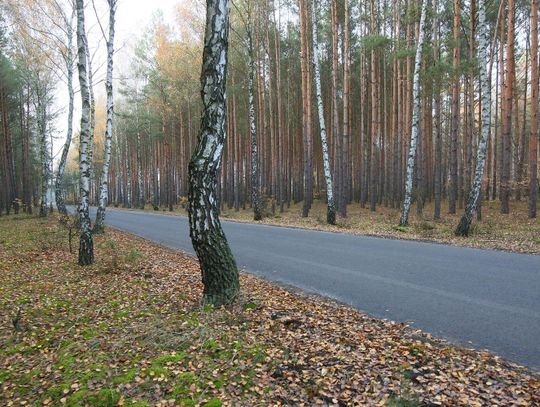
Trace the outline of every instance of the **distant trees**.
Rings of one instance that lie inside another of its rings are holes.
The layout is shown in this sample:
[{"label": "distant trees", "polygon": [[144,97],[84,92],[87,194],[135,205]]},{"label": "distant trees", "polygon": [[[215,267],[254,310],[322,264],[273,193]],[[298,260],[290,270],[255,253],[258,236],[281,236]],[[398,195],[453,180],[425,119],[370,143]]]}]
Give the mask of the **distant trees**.
[{"label": "distant trees", "polygon": [[[319,2],[315,28],[311,1],[299,0],[297,5],[285,2],[258,0],[248,2],[240,0],[231,11],[232,32],[228,76],[227,138],[217,176],[216,196],[220,209],[253,207],[255,219],[287,210],[296,203],[308,217],[314,200],[329,201],[329,194],[334,198],[337,216],[346,216],[348,204],[358,203],[376,211],[380,206],[397,208],[406,202],[409,211],[416,203],[418,216],[437,219],[466,208],[480,159],[475,153],[482,140],[482,110],[485,104],[478,59],[480,29],[476,11],[480,2],[429,2],[424,5],[408,1],[393,2],[331,0]],[[203,34],[192,21],[201,21],[203,14],[198,2],[186,2],[178,9],[178,24],[170,28],[158,15],[138,43],[131,70],[120,84],[111,145],[112,157],[108,176],[109,201],[118,206],[141,206],[150,204],[156,209],[187,205],[189,160],[197,145],[196,135],[203,108],[198,99],[198,75]],[[526,194],[534,200],[537,182],[537,137],[532,136],[535,124],[534,61],[533,5],[511,1],[486,5],[486,24],[490,45],[486,55],[492,95],[491,123],[477,209],[485,199],[500,199],[503,212],[507,203]],[[523,24],[531,19],[531,43],[514,38],[515,20]],[[321,116],[318,109],[314,43],[319,46]],[[425,43],[417,65],[414,57],[421,38],[420,20],[425,9]],[[90,202],[98,203],[99,180],[91,180]],[[407,161],[415,133],[417,144],[411,167]],[[424,202],[435,201],[433,215],[425,212]],[[319,136],[325,126],[328,155]],[[95,167],[99,175],[102,162],[98,160]],[[326,169],[330,168],[332,191]],[[314,39],[313,28],[318,29],[318,38]]]},{"label": "distant trees", "polygon": [[34,206],[39,205],[41,215],[46,216],[49,208],[52,177],[51,135],[51,123],[55,116],[52,106],[56,84],[61,74],[54,63],[58,50],[48,40],[58,34],[53,30],[45,31],[36,16],[12,1],[8,1],[0,6],[0,97],[0,212],[5,210],[8,214],[13,210],[17,213],[22,203],[22,210],[32,214]]}]

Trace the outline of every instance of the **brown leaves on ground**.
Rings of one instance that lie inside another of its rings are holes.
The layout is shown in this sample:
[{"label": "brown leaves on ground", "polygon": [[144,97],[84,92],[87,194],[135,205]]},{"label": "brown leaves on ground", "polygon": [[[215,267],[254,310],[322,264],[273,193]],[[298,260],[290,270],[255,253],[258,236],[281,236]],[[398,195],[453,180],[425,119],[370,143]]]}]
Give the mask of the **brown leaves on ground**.
[{"label": "brown leaves on ground", "polygon": [[[66,231],[56,222],[19,216],[0,219],[0,405],[87,405],[92,406],[143,405],[247,405],[382,405],[405,406],[425,405],[506,406],[515,405],[528,406],[540,404],[540,380],[536,374],[486,353],[462,349],[400,324],[375,319],[329,300],[309,296],[281,288],[247,274],[242,275],[243,296],[233,307],[217,310],[199,306],[202,289],[197,261],[192,258],[110,229],[96,240],[96,265],[85,269],[76,265],[76,254],[69,254]],[[13,329],[12,321],[20,308],[19,333]]]}]

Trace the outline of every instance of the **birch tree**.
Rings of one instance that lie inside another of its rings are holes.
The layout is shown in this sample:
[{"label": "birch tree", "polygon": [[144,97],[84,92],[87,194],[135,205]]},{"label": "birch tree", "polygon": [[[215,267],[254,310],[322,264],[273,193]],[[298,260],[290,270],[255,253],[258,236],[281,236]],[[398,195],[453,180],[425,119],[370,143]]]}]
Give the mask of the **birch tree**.
[{"label": "birch tree", "polygon": [[427,4],[421,4],[421,15],[418,40],[415,59],[415,64],[413,80],[413,110],[410,145],[407,162],[405,189],[405,194],[401,212],[400,222],[400,226],[407,226],[412,199],[413,178],[415,166],[416,151],[420,122],[420,72],[423,46],[425,34],[425,24],[427,9]]},{"label": "birch tree", "polygon": [[257,134],[255,110],[254,95],[255,66],[253,44],[253,30],[252,32],[253,23],[251,9],[251,4],[248,0],[247,5],[247,22],[246,27],[248,44],[248,66],[249,72],[248,83],[249,123],[251,147],[251,165],[252,203],[254,214],[254,220],[258,221],[262,219],[262,203],[260,186],[258,158]]},{"label": "birch tree", "polygon": [[69,100],[68,105],[68,116],[66,138],[63,148],[56,176],[55,185],[55,196],[57,209],[62,215],[67,215],[64,197],[63,182],[67,159],[72,140],[73,128],[74,102],[74,89],[73,84],[74,64],[73,41],[73,23],[75,12],[74,4],[69,20],[63,10],[59,9],[65,28],[66,42],[67,44],[64,53],[64,60],[66,67],[66,74]]},{"label": "birch tree", "polygon": [[93,241],[89,211],[90,166],[89,157],[91,146],[89,142],[89,133],[90,99],[88,83],[87,59],[85,50],[86,42],[84,7],[84,0],[76,0],[77,16],[77,38],[78,60],[78,69],[80,89],[82,106],[80,128],[79,163],[80,179],[79,192],[80,198],[79,213],[80,229],[81,227],[78,265],[90,265],[94,262]]},{"label": "birch tree", "polygon": [[192,243],[199,259],[202,273],[204,302],[218,306],[232,302],[238,294],[240,288],[237,266],[220,223],[218,212],[218,198],[216,193],[217,175],[220,166],[226,134],[225,130],[226,114],[226,84],[229,26],[229,0],[207,0],[206,20],[201,79],[201,94],[203,105],[203,113],[198,141],[189,165],[189,179],[188,210]]},{"label": "birch tree", "polygon": [[336,207],[334,197],[333,185],[328,147],[322,95],[320,68],[320,62],[319,58],[320,54],[317,25],[317,0],[314,0],[312,7],[312,31],[313,53],[313,59],[314,75],[316,98],[317,108],[319,119],[324,171],[324,175],[326,184],[327,196],[327,223],[334,225],[336,222]]},{"label": "birch tree", "polygon": [[488,142],[490,133],[491,119],[491,92],[487,66],[488,57],[486,52],[490,49],[489,32],[489,28],[486,21],[485,0],[478,0],[478,17],[479,21],[478,30],[478,40],[477,55],[479,66],[481,97],[482,116],[481,133],[477,154],[477,161],[473,186],[470,192],[466,208],[464,213],[455,232],[458,236],[468,236],[473,216],[477,206],[481,191],[483,174],[485,166]]},{"label": "birch tree", "polygon": [[47,217],[49,210],[47,198],[48,187],[48,183],[50,179],[49,150],[47,127],[47,103],[46,98],[47,92],[46,90],[47,84],[40,80],[39,75],[38,74],[36,81],[36,104],[35,102],[37,128],[39,140],[41,175],[40,196],[40,202],[39,217]]},{"label": "birch tree", "polygon": [[99,202],[94,229],[94,233],[98,233],[103,231],[105,217],[105,213],[108,202],[108,197],[109,193],[108,186],[109,170],[111,159],[112,133],[113,129],[114,104],[113,95],[113,70],[114,48],[115,22],[115,16],[117,4],[117,0],[108,0],[109,8],[109,33],[107,43],[107,64],[106,85],[105,83],[107,98],[107,118],[105,136],[105,143],[104,160],[100,182],[99,195]]}]

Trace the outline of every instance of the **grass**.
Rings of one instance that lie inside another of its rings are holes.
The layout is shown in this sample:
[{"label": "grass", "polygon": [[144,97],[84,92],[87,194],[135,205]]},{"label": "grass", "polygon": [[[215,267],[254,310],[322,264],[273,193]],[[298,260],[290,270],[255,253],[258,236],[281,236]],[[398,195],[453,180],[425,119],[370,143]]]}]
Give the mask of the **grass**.
[{"label": "grass", "polygon": [[[198,264],[193,258],[152,245],[143,240],[111,230],[95,238],[96,264],[85,269],[76,265],[77,253],[69,253],[67,233],[56,220],[17,215],[0,218],[0,343],[0,405],[91,406],[147,406],[314,405],[319,404],[413,406],[434,402],[445,405],[478,403],[488,399],[498,405],[532,405],[540,403],[540,381],[536,374],[488,354],[457,348],[400,324],[378,320],[331,301],[290,292],[248,275],[242,275],[243,297],[231,307],[216,309],[199,305],[202,289]],[[21,331],[16,332],[9,323],[21,308]]]}]

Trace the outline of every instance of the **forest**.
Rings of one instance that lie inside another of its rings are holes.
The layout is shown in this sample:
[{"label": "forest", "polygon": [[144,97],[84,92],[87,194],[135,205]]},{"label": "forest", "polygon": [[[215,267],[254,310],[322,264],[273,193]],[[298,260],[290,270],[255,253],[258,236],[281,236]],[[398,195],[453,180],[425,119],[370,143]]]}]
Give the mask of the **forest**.
[{"label": "forest", "polygon": [[534,405],[540,402],[539,313],[540,223],[538,219],[539,99],[538,0],[206,0],[169,0],[153,4],[132,0],[4,0],[0,7],[0,316],[13,326],[0,326],[0,400],[11,404],[76,405],[378,405],[401,406],[454,405]]}]

